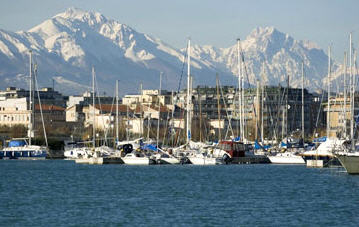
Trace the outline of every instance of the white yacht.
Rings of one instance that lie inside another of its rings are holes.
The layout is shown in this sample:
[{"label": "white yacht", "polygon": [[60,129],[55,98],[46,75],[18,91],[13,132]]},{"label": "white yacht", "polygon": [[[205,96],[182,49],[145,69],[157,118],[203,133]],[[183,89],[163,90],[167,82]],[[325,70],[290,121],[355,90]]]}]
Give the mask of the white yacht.
[{"label": "white yacht", "polygon": [[77,159],[83,157],[92,153],[92,149],[88,147],[75,147],[77,148],[70,149],[65,151],[64,154],[65,159]]},{"label": "white yacht", "polygon": [[133,153],[133,152],[125,155],[122,159],[125,164],[132,165],[146,165],[155,164],[155,162],[154,160],[147,157],[144,154],[140,153]]},{"label": "white yacht", "polygon": [[195,165],[211,165],[222,164],[221,158],[217,158],[205,152],[195,151],[191,151],[193,152],[189,152],[189,154],[187,157],[192,164]]},{"label": "white yacht", "polygon": [[359,174],[359,151],[355,151],[357,152],[341,152],[336,155],[342,165],[346,170],[348,174]]},{"label": "white yacht", "polygon": [[4,148],[0,151],[0,158],[19,159],[45,159],[47,155],[48,151],[48,149],[46,146],[30,145],[27,143],[26,139],[14,139],[10,141],[9,140],[8,146]]},{"label": "white yacht", "polygon": [[327,138],[325,142],[323,142],[315,149],[306,151],[301,154],[300,154],[306,161],[311,160],[321,160],[325,164],[330,161],[332,160],[333,161],[336,157],[334,153],[339,150],[343,150],[347,141],[347,140],[340,139],[334,138]]},{"label": "white yacht", "polygon": [[160,164],[180,164],[180,160],[173,156],[169,154],[165,153],[161,152],[163,153],[158,153],[153,156],[157,163]]},{"label": "white yacht", "polygon": [[[34,96],[36,80],[37,72],[37,66],[32,63],[32,51],[30,50],[29,58],[30,62],[29,63],[30,67],[29,78],[30,79],[29,83],[30,87],[29,92],[29,103],[27,107],[29,112],[28,119],[28,132],[27,138],[14,138],[9,141],[6,148],[5,146],[1,151],[0,149],[0,158],[19,159],[45,159],[49,151],[47,144],[46,130],[43,124],[43,130],[46,146],[41,146],[32,144],[32,139],[34,136],[34,132],[33,127],[35,116],[35,94]],[[44,120],[42,116],[42,112],[41,103],[40,97],[38,94],[38,102],[41,104],[37,104],[39,107],[41,115],[41,120],[44,124]]]},{"label": "white yacht", "polygon": [[276,164],[305,164],[305,161],[302,156],[299,155],[292,152],[286,151],[284,152],[280,152],[273,155],[269,155],[267,156],[271,163]]}]

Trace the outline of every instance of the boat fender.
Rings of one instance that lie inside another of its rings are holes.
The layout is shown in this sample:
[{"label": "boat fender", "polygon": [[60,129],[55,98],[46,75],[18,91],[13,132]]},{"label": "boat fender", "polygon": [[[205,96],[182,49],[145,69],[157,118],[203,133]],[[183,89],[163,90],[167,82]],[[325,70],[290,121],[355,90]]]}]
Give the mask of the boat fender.
[{"label": "boat fender", "polygon": [[227,164],[231,162],[231,158],[226,154],[224,154],[222,158],[223,158],[223,161]]},{"label": "boat fender", "polygon": [[124,154],[131,153],[133,151],[133,147],[132,144],[126,144],[124,145],[123,146],[123,151],[126,153]]}]

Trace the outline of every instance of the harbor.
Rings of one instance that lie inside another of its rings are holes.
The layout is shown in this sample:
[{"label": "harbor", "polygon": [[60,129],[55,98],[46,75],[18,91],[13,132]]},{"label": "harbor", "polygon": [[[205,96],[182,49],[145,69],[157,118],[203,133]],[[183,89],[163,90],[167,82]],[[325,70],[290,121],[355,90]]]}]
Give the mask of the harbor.
[{"label": "harbor", "polygon": [[139,0],[135,1],[117,0],[55,1],[1,0],[0,21],[0,226],[155,226],[213,227],[218,226],[271,226],[357,227],[359,223],[359,15],[359,1],[321,0],[286,1],[282,0],[263,1],[243,0],[210,1],[206,0],[157,1]]},{"label": "harbor", "polygon": [[[1,160],[0,171],[7,175],[0,178],[1,187],[0,194],[1,199],[0,210],[4,211],[0,217],[2,225],[26,225],[33,222],[39,225],[105,225],[138,225],[155,226],[159,223],[164,226],[181,223],[181,225],[223,225],[223,221],[230,225],[257,225],[261,226],[286,224],[295,226],[305,223],[312,225],[335,225],[354,226],[359,221],[356,212],[359,195],[356,189],[359,184],[358,178],[350,176],[341,169],[308,169],[303,165],[268,165],[264,164],[248,165],[203,166],[185,165],[165,165],[143,166],[117,165],[80,165],[64,160],[29,161],[17,160]],[[29,207],[37,208],[28,212]],[[340,194],[340,200],[334,198]]]}]

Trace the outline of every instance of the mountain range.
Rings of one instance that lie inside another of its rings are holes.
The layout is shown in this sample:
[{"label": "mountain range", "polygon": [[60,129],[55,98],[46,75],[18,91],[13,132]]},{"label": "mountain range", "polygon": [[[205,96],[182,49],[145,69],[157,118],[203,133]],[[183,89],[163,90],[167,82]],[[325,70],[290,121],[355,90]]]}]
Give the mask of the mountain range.
[{"label": "mountain range", "polygon": [[[95,67],[98,88],[100,92],[114,93],[115,80],[120,80],[120,94],[138,92],[141,82],[144,89],[155,89],[159,87],[159,75],[162,71],[164,75],[162,85],[163,89],[174,90],[185,88],[186,74],[186,48],[180,49],[175,48],[159,39],[137,31],[129,26],[107,18],[99,13],[85,11],[71,7],[65,11],[26,31],[13,32],[0,29],[0,89],[10,86],[28,88],[29,49],[33,52],[34,59],[38,67],[38,81],[41,87],[50,87],[55,80],[55,89],[67,94],[77,94],[89,89],[91,82],[91,68]],[[290,86],[301,87],[301,64],[304,63],[305,75],[305,86],[311,90],[318,90],[324,85],[327,74],[328,55],[314,43],[307,41],[297,41],[289,35],[279,31],[273,27],[260,27],[255,29],[244,39],[240,43],[245,62],[246,80],[249,84],[255,84],[257,79],[269,85],[286,85],[286,79],[289,74]],[[191,74],[194,78],[194,85],[214,85],[217,72],[222,84],[237,85],[237,45],[235,39],[232,46],[225,48],[218,48],[208,45],[201,46],[194,44],[191,49]],[[334,62],[332,71],[338,71],[339,65]]]}]

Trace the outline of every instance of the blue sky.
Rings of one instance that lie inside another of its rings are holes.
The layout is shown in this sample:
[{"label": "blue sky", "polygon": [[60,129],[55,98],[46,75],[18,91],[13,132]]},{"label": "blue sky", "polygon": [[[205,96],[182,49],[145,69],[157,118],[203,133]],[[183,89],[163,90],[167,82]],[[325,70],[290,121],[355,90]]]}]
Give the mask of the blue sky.
[{"label": "blue sky", "polygon": [[344,51],[348,49],[348,34],[352,30],[354,46],[359,46],[359,1],[355,0],[238,0],[148,0],[108,0],[104,1],[90,0],[1,0],[0,15],[0,28],[13,31],[26,30],[59,13],[72,6],[86,10],[97,11],[108,17],[130,26],[138,31],[152,35],[178,48],[186,46],[186,38],[190,36],[194,42],[201,45],[208,44],[218,47],[227,47],[233,45],[237,37],[244,39],[253,29],[259,26],[273,26],[283,32],[288,33],[296,39],[314,41],[322,48],[326,50],[331,42],[333,53],[336,59],[341,61]]}]

